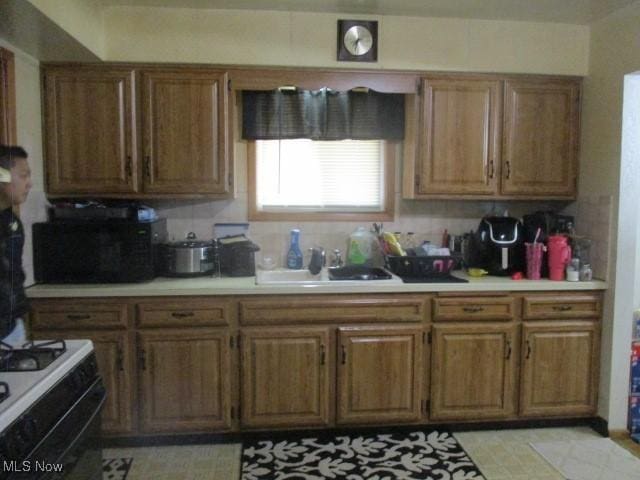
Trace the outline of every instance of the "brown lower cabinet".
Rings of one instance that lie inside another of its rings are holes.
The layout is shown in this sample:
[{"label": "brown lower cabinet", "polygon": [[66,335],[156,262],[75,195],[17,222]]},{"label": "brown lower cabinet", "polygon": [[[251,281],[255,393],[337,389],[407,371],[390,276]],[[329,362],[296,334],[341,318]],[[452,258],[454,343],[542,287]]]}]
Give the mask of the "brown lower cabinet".
[{"label": "brown lower cabinet", "polygon": [[514,324],[462,324],[460,325],[434,325],[433,330],[433,337],[431,371],[431,420],[446,420],[494,418],[510,417],[514,412],[515,364],[517,344],[515,340],[517,328]]},{"label": "brown lower cabinet", "polygon": [[224,430],[231,427],[231,373],[230,336],[226,328],[212,329],[185,328],[157,331],[138,332],[138,348],[140,375],[140,424],[142,432],[164,432]]},{"label": "brown lower cabinet", "polygon": [[332,417],[331,405],[332,391],[334,343],[332,339],[331,329],[327,327],[292,327],[286,328],[258,327],[244,329],[242,333],[241,363],[242,375],[242,407],[241,424],[246,427],[309,426],[318,426],[329,425]]},{"label": "brown lower cabinet", "polygon": [[132,380],[132,375],[134,371],[130,346],[130,334],[126,331],[67,330],[63,332],[50,330],[37,330],[34,334],[34,338],[38,339],[67,338],[71,339],[76,338],[89,339],[93,341],[99,371],[108,392],[102,414],[102,432],[109,434],[131,434],[134,429],[132,407],[134,403],[134,392]]},{"label": "brown lower cabinet", "polygon": [[388,423],[415,421],[421,419],[422,383],[422,360],[423,328],[419,325],[364,327],[342,327],[338,329],[339,359],[337,373],[337,424]]},{"label": "brown lower cabinet", "polygon": [[599,353],[599,323],[592,321],[547,321],[543,322],[524,322],[522,340],[522,380],[520,402],[520,415],[530,417],[569,415],[594,414],[597,406],[597,384]]},{"label": "brown lower cabinet", "polygon": [[235,297],[68,299],[34,299],[30,319],[35,338],[88,338],[94,341],[99,370],[109,393],[102,418],[104,434],[121,436],[289,428],[319,428],[340,425],[371,425],[535,418],[595,416],[597,404],[601,295],[598,291],[556,294],[473,294],[468,296],[400,294],[374,295]]}]

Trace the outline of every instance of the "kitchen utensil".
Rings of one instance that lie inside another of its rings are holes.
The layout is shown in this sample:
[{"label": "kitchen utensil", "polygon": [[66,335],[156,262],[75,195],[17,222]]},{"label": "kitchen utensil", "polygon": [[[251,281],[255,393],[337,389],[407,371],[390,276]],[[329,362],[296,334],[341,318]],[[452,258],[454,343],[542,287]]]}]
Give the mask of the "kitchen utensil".
[{"label": "kitchen utensil", "polygon": [[549,279],[557,281],[564,280],[565,270],[566,265],[571,261],[571,248],[568,243],[568,238],[563,235],[553,235],[548,238],[548,255]]}]

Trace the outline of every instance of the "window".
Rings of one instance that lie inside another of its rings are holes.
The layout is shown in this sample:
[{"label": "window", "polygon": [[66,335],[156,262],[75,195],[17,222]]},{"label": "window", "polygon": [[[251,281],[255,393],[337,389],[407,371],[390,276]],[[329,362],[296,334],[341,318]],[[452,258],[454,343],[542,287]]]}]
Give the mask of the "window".
[{"label": "window", "polygon": [[286,140],[257,140],[250,143],[249,155],[250,175],[250,220],[364,220],[391,219],[393,215],[394,156],[395,144],[381,140],[356,140],[318,141],[307,139]]}]

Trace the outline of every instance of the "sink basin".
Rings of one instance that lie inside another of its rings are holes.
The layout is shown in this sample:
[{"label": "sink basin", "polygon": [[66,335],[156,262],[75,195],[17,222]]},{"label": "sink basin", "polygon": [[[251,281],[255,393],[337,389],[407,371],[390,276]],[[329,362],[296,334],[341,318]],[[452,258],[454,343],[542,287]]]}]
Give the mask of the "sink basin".
[{"label": "sink basin", "polygon": [[270,271],[262,270],[258,270],[256,273],[256,284],[317,284],[330,283],[326,269],[323,269],[318,275],[313,275],[306,269],[300,270],[279,269]]},{"label": "sink basin", "polygon": [[[337,269],[331,269],[323,268],[319,274],[313,276],[307,269],[299,270],[280,269],[268,271],[259,269],[256,273],[256,285],[276,285],[293,286],[297,285],[310,286],[330,285],[343,286],[403,284],[402,280],[398,277],[389,273],[382,269],[371,269],[367,267],[359,267],[350,266]],[[373,274],[371,270],[377,270]]]}]

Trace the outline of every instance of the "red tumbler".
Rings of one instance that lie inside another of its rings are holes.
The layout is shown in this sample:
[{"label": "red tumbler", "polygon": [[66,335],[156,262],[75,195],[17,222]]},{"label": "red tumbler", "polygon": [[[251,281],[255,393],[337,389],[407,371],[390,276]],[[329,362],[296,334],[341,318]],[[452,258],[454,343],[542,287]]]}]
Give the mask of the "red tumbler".
[{"label": "red tumbler", "polygon": [[565,276],[565,268],[571,259],[571,248],[568,243],[568,238],[563,235],[554,235],[549,237],[548,238],[548,254],[549,276],[550,280],[564,280]]}]

